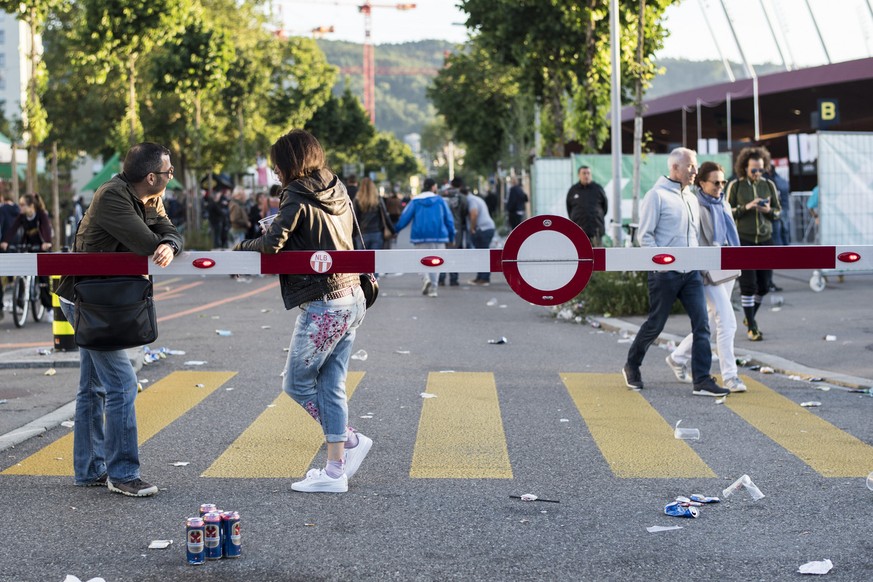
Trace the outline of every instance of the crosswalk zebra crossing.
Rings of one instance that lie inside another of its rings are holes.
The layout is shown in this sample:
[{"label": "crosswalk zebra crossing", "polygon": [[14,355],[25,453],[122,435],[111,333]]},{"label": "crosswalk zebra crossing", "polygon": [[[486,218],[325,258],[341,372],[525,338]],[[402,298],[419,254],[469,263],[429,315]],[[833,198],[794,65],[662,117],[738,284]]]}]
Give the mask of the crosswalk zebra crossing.
[{"label": "crosswalk zebra crossing", "polygon": [[[422,387],[423,399],[408,474],[413,479],[513,479],[513,471],[495,375],[487,372],[430,373]],[[673,437],[673,428],[643,393],[627,390],[619,374],[559,373],[560,379],[599,452],[616,478],[717,478],[716,473],[690,444]],[[744,377],[751,390],[742,396],[727,398],[724,404],[735,416],[729,421],[747,424],[823,477],[864,477],[873,465],[873,446],[856,437],[752,378]],[[199,476],[204,479],[296,478],[305,474],[322,447],[321,429],[287,395],[279,394]],[[195,414],[200,403],[236,376],[236,372],[203,372],[177,371],[154,383],[137,397],[138,438],[141,445],[185,416]],[[73,434],[68,432],[0,473],[4,475],[72,476]],[[366,372],[348,372],[347,392],[353,404],[356,390],[366,379]]]}]

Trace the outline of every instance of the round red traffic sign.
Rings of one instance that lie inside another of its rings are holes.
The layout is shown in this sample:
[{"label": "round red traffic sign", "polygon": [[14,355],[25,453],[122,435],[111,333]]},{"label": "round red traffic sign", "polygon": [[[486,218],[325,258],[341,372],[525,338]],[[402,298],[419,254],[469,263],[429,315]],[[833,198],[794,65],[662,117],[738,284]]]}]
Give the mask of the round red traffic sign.
[{"label": "round red traffic sign", "polygon": [[572,299],[582,291],[590,279],[594,265],[594,254],[590,241],[581,228],[569,219],[554,215],[540,215],[525,220],[512,231],[505,242],[501,260],[504,275],[511,289],[525,300],[538,305],[557,305]]}]

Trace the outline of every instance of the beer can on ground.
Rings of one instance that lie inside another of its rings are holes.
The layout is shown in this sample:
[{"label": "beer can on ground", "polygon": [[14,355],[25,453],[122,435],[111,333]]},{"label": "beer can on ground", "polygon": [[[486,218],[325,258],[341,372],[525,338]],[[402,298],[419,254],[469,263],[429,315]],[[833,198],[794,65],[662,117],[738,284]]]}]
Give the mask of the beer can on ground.
[{"label": "beer can on ground", "polygon": [[683,505],[682,503],[677,501],[666,505],[664,511],[666,515],[678,517],[695,518],[699,517],[699,509],[696,507]]},{"label": "beer can on ground", "polygon": [[222,523],[224,534],[224,558],[238,558],[241,554],[241,526],[239,513],[235,511],[227,511],[222,513]]},{"label": "beer can on ground", "polygon": [[198,517],[194,517],[186,519],[186,553],[188,564],[203,564],[205,560],[204,527],[204,520]]},{"label": "beer can on ground", "polygon": [[205,555],[207,560],[216,560],[222,558],[221,530],[222,526],[221,515],[216,512],[210,512],[203,515],[204,529],[204,533]]},{"label": "beer can on ground", "polygon": [[209,503],[205,503],[200,505],[199,513],[201,518],[207,513],[217,511],[217,505]]}]

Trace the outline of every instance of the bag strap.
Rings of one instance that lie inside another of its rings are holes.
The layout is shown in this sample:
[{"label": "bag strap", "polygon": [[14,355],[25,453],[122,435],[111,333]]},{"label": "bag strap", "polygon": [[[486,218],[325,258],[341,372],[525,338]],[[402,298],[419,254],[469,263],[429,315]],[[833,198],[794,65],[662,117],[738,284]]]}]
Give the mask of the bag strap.
[{"label": "bag strap", "polygon": [[352,213],[355,225],[360,237],[361,241],[362,249],[365,249],[366,247],[358,221],[354,207],[351,198],[348,199],[349,206]]}]

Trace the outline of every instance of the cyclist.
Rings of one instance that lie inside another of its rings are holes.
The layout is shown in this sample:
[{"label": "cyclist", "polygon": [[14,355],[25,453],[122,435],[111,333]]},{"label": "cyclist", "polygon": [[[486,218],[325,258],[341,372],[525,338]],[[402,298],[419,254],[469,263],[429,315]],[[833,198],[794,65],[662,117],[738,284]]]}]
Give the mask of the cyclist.
[{"label": "cyclist", "polygon": [[[0,251],[6,251],[9,245],[21,230],[19,244],[27,248],[37,248],[41,251],[51,251],[53,234],[50,219],[42,200],[37,193],[22,195],[19,200],[20,213],[7,231],[3,233],[2,242],[0,242]],[[44,306],[51,308],[51,299],[48,287],[48,277],[39,276],[40,299]]]}]

